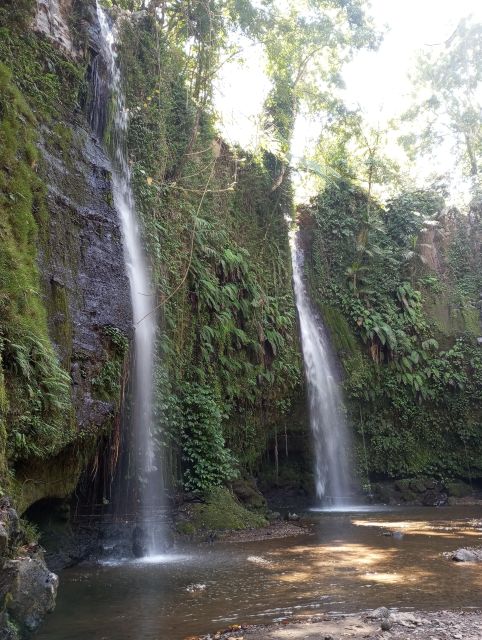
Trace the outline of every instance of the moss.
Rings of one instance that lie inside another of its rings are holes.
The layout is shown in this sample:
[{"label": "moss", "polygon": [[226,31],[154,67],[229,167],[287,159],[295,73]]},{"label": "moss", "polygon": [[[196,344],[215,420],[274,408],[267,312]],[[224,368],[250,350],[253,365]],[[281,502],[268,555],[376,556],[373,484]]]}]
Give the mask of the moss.
[{"label": "moss", "polygon": [[67,498],[74,492],[82,471],[92,452],[96,440],[90,439],[84,442],[81,449],[73,446],[69,446],[56,456],[52,456],[48,464],[41,460],[32,458],[26,462],[17,464],[15,477],[11,484],[11,494],[14,499],[17,511],[22,514],[34,503],[46,497],[53,498]]},{"label": "moss", "polygon": [[334,349],[342,356],[350,356],[359,351],[356,339],[344,315],[337,309],[327,304],[320,304],[321,314],[330,335]]},{"label": "moss", "polygon": [[57,122],[54,126],[52,130],[51,142],[60,150],[64,157],[66,162],[70,162],[73,140],[73,133],[72,128],[61,122]]},{"label": "moss", "polygon": [[471,486],[464,482],[458,481],[450,481],[445,483],[445,487],[449,496],[457,498],[462,498],[470,496],[473,492]]},{"label": "moss", "polygon": [[68,293],[65,287],[57,281],[51,279],[49,289],[46,296],[46,304],[50,333],[57,348],[63,368],[67,371],[70,371],[72,356],[73,327],[70,312]]},{"label": "moss", "polygon": [[35,171],[37,159],[35,144],[36,120],[17,87],[13,84],[11,70],[0,64],[0,195],[0,327],[3,380],[4,412],[8,435],[8,458],[12,460],[31,455],[43,456],[57,451],[68,442],[72,434],[70,395],[70,380],[61,368],[49,338],[46,310],[41,290],[37,265],[38,225],[45,212],[44,187]]},{"label": "moss", "polygon": [[111,326],[105,326],[102,330],[104,348],[103,361],[100,367],[98,375],[92,380],[92,384],[96,397],[102,400],[114,403],[117,409],[120,407],[121,397],[121,386],[126,364],[129,343],[127,338],[122,331],[115,327]]},{"label": "moss", "polygon": [[481,332],[481,318],[479,309],[472,307],[466,307],[468,306],[462,308],[461,313],[463,318],[464,324],[464,331],[472,334],[476,336],[479,336]]},{"label": "moss", "polygon": [[16,29],[26,29],[33,17],[35,8],[35,0],[4,0],[0,9],[0,24],[7,24]]},{"label": "moss", "polygon": [[[219,141],[210,112],[196,113],[196,103],[190,99],[187,71],[191,66],[182,39],[157,29],[155,21],[146,15],[131,23],[123,22],[119,52],[130,119],[128,145],[133,164],[133,186],[159,300],[168,300],[159,310],[163,323],[163,356],[157,377],[165,383],[158,412],[171,438],[179,443],[188,412],[177,401],[186,386],[193,383],[213,390],[221,418],[222,436],[242,469],[257,472],[275,426],[285,422],[303,377],[297,334],[285,216],[291,214],[292,196],[288,175],[283,188],[272,194],[273,179],[267,156],[249,156]],[[191,471],[192,463],[188,464],[190,440],[185,440],[179,459],[169,453],[172,482]],[[197,132],[192,149],[188,147],[193,132]],[[159,60],[169,59],[169,64],[159,66]]]},{"label": "moss", "polygon": [[193,505],[191,512],[191,524],[196,531],[240,530],[244,529],[264,527],[268,524],[266,519],[262,516],[252,512],[243,507],[230,491],[224,488],[215,488],[206,498],[205,503]]},{"label": "moss", "polygon": [[180,535],[190,536],[194,535],[196,532],[196,528],[194,524],[190,522],[184,521],[176,523],[176,529],[177,533],[182,534]]},{"label": "moss", "polygon": [[82,65],[73,62],[67,58],[47,39],[23,27],[15,22],[9,21],[4,12],[0,12],[0,59],[13,73],[19,89],[28,101],[36,116],[44,121],[59,120],[65,113],[70,115],[77,106],[84,85],[85,71]]}]

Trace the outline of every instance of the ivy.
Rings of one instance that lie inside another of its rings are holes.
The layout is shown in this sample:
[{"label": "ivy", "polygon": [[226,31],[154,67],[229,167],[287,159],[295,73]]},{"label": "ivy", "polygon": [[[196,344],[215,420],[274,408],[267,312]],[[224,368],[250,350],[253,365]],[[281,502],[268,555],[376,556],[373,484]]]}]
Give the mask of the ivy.
[{"label": "ivy", "polygon": [[222,415],[220,407],[220,398],[215,395],[211,389],[197,384],[185,384],[183,388],[182,405],[182,412],[181,441],[183,453],[184,471],[184,488],[188,491],[207,493],[213,488],[237,477],[236,461],[226,446],[222,431]]}]

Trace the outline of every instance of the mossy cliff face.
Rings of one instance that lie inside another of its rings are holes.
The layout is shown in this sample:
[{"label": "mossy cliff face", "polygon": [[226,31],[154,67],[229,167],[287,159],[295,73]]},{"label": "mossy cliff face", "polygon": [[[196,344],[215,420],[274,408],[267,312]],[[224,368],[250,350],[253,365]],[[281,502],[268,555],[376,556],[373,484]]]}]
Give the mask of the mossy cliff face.
[{"label": "mossy cliff face", "polygon": [[[126,338],[131,332],[131,312],[117,215],[111,204],[110,162],[90,130],[82,108],[88,89],[89,64],[99,48],[94,3],[65,2],[51,3],[49,10],[57,13],[45,22],[46,3],[7,3],[0,11],[1,46],[0,155],[0,305],[2,310],[0,324],[0,402],[2,489],[12,494],[21,513],[36,500],[47,497],[67,497],[74,490],[81,472],[95,452],[98,437],[111,430],[119,404],[126,349]],[[53,32],[45,34],[29,29],[32,24],[42,31],[48,22]]]},{"label": "mossy cliff face", "polygon": [[[298,402],[302,370],[297,337],[285,216],[291,214],[292,196],[288,176],[282,188],[272,191],[275,160],[268,156],[251,156],[228,148],[216,135],[208,106],[199,107],[189,85],[194,61],[187,57],[184,34],[167,31],[146,12],[120,16],[120,58],[130,116],[129,149],[135,194],[157,291],[156,302],[161,332],[156,415],[167,461],[168,487],[205,492],[241,474],[258,473],[275,461],[266,456],[284,434],[291,449],[293,403]],[[92,65],[100,50],[95,1],[9,2],[0,10],[2,105],[1,205],[6,214],[1,221],[0,303],[4,312],[0,324],[0,457],[3,490],[13,495],[20,512],[43,498],[62,498],[70,496],[91,459],[108,482],[117,453],[119,414],[132,326],[128,283],[125,271],[118,217],[112,205],[110,163],[104,151],[106,141],[97,139],[88,122]],[[106,132],[110,135],[106,94]]]},{"label": "mossy cliff face", "polygon": [[407,192],[382,208],[372,202],[370,224],[366,223],[367,194],[349,182],[331,185],[299,214],[306,253],[306,273],[314,301],[319,307],[343,366],[345,395],[350,419],[356,434],[359,474],[364,479],[431,477],[448,487],[447,480],[453,476],[471,480],[482,478],[482,361],[480,313],[480,293],[482,289],[481,236],[480,214],[475,208],[468,214],[445,209],[442,198],[434,192]]},{"label": "mossy cliff face", "polygon": [[216,133],[209,107],[199,108],[200,97],[193,97],[192,77],[197,73],[194,60],[186,55],[186,29],[168,29],[146,12],[120,21],[120,61],[130,115],[129,148],[138,211],[144,225],[146,245],[157,290],[156,305],[162,332],[158,379],[158,399],[157,414],[167,460],[166,479],[169,486],[202,492],[245,472],[260,473],[276,433],[287,431],[289,448],[293,404],[300,392],[301,369],[285,215],[291,215],[292,199],[289,177],[281,189],[273,190],[275,160],[267,155],[252,156],[239,149],[229,149]]}]

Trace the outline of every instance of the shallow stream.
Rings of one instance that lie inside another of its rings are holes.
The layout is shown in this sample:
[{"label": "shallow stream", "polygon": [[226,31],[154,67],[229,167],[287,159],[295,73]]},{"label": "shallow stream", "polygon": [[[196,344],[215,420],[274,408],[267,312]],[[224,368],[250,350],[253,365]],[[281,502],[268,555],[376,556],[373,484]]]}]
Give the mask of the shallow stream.
[{"label": "shallow stream", "polygon": [[[380,606],[434,610],[449,608],[478,608],[482,606],[482,570],[480,566],[454,563],[441,555],[462,546],[482,546],[482,507],[449,507],[444,508],[418,508],[352,513],[312,513],[311,535],[244,543],[217,543],[178,551],[180,556],[157,562],[82,566],[62,572],[57,610],[47,620],[35,640],[180,640],[190,635],[210,632],[234,623],[269,622],[281,618],[319,612],[356,612]],[[202,589],[191,585],[205,585]]]}]

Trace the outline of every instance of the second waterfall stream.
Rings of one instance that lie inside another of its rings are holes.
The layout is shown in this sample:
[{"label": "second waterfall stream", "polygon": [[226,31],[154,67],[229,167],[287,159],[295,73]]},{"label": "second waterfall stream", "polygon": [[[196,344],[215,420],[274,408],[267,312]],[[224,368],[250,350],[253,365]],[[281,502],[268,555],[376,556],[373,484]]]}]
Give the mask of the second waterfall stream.
[{"label": "second waterfall stream", "polygon": [[[122,470],[127,479],[121,478],[117,492],[128,508],[135,511],[141,540],[138,545],[144,555],[154,556],[163,550],[162,528],[159,523],[162,504],[162,477],[157,458],[153,434],[154,368],[156,348],[156,328],[155,301],[150,274],[145,255],[131,187],[131,174],[128,159],[127,140],[128,113],[126,108],[116,50],[115,31],[110,24],[108,16],[97,0],[97,13],[101,31],[103,47],[101,54],[108,78],[103,78],[99,73],[94,80],[94,96],[91,120],[100,135],[104,135],[105,113],[109,114],[110,121],[109,150],[113,167],[112,179],[114,204],[120,219],[124,249],[124,256],[129,282],[135,332],[129,401],[128,427],[132,432],[131,450],[123,453],[128,462],[129,470]],[[110,110],[104,103],[110,99]]]},{"label": "second waterfall stream", "polygon": [[301,339],[309,403],[309,416],[314,448],[316,493],[321,506],[340,508],[349,504],[353,486],[349,462],[350,448],[350,439],[339,385],[337,378],[334,360],[325,328],[313,309],[305,283],[303,269],[303,253],[299,243],[299,238],[293,233],[291,237],[291,245],[294,289],[300,327]]}]

